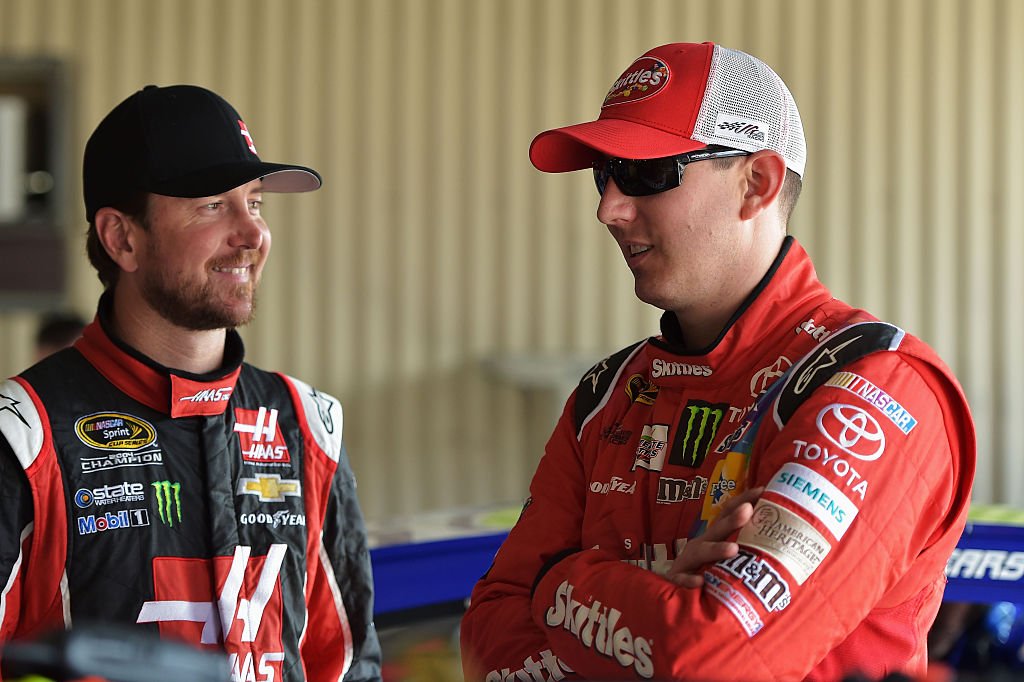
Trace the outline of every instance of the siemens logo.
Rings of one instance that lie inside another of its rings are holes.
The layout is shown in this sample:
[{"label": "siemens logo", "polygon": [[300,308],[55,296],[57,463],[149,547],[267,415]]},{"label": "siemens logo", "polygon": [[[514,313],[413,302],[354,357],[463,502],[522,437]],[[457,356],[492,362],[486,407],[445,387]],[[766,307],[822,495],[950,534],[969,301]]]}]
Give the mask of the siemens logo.
[{"label": "siemens logo", "polygon": [[588,607],[572,599],[573,586],[564,580],[556,590],[554,605],[545,612],[545,623],[551,627],[562,627],[578,638],[584,646],[612,659],[625,668],[632,667],[638,676],[650,679],[654,674],[650,642],[647,638],[635,636],[628,627],[616,627],[622,613],[616,609],[604,606],[597,599]]},{"label": "siemens logo", "polygon": [[808,511],[826,526],[837,540],[841,539],[856,516],[859,510],[843,492],[826,478],[805,466],[789,462],[780,468],[767,488],[793,501]]}]

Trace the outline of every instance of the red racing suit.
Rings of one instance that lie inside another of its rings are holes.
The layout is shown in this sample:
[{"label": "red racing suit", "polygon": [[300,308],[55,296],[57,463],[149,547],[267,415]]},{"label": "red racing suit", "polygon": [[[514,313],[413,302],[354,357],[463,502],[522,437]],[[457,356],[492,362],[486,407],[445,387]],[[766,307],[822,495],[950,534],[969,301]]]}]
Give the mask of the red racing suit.
[{"label": "red racing suit", "polygon": [[380,680],[380,649],[372,621],[373,592],[369,555],[353,477],[342,442],[342,415],[339,401],[295,379],[262,371],[244,362],[241,338],[229,331],[223,369],[201,376],[165,369],[109,336],[105,295],[97,317],[77,343],[0,385],[0,641],[43,634],[87,619],[128,623],[201,646],[226,650],[234,681]]},{"label": "red racing suit", "polygon": [[[633,345],[593,366],[570,398],[535,473],[526,506],[487,574],[477,584],[462,623],[463,666],[469,680],[653,679],[706,680],[837,680],[855,671],[877,678],[894,671],[922,675],[926,668],[926,634],[943,597],[945,564],[965,526],[975,462],[974,427],[962,392],[949,370],[923,342],[835,299],[818,280],[807,254],[788,237],[774,265],[707,351],[685,354],[674,315],[662,317],[662,335]],[[686,542],[702,532],[725,498],[753,486],[766,486],[750,523],[739,532],[740,554],[706,567],[702,589],[680,589],[662,577]]]}]

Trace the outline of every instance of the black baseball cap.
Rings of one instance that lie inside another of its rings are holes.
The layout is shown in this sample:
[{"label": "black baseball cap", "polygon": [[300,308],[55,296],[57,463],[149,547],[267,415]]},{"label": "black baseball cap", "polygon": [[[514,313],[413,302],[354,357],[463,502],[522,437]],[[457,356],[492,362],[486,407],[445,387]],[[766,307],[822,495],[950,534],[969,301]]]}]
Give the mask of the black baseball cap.
[{"label": "black baseball cap", "polygon": [[199,197],[216,195],[258,178],[263,178],[263,190],[269,192],[302,192],[316,190],[321,186],[321,176],[314,170],[303,166],[264,162],[258,157],[252,137],[238,112],[224,99],[212,91],[194,85],[148,86],[122,101],[100,122],[86,144],[83,166],[83,180],[87,219],[91,222],[99,208],[113,205],[133,193],[141,191],[176,197]]}]

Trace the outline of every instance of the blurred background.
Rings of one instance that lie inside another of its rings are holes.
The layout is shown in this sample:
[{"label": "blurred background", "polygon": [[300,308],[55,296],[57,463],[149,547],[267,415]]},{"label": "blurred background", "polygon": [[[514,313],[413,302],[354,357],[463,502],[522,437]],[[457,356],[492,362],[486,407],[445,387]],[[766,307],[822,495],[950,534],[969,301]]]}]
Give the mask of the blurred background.
[{"label": "blurred background", "polygon": [[531,168],[526,149],[542,129],[595,118],[606,89],[635,57],[659,43],[710,40],[751,52],[772,65],[789,85],[802,112],[810,151],[805,184],[791,227],[836,295],[903,327],[930,342],[956,371],[973,406],[979,433],[978,502],[1024,505],[1024,455],[1016,426],[1024,416],[1024,221],[1019,210],[1024,181],[1024,2],[1008,0],[0,0],[0,375],[12,375],[32,362],[35,327],[44,314],[61,308],[91,318],[100,286],[85,256],[80,167],[85,138],[112,106],[145,84],[197,83],[221,93],[241,111],[263,159],[307,164],[323,172],[325,187],[312,195],[267,196],[265,213],[275,237],[254,324],[242,330],[251,363],[296,375],[341,399],[345,407],[345,434],[365,513],[372,521],[445,509],[520,502],[562,402],[589,364],[656,329],[658,312],[633,299],[631,276],[595,214],[597,197],[590,174],[543,175]]}]

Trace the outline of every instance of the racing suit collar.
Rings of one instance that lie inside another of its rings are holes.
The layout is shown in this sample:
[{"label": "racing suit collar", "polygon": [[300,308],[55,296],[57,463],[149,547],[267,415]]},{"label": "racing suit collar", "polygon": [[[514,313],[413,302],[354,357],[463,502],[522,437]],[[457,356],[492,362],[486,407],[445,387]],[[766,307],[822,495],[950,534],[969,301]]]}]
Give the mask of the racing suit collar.
[{"label": "racing suit collar", "polygon": [[174,417],[219,415],[224,412],[239,375],[244,357],[244,346],[240,335],[234,330],[228,330],[225,345],[224,362],[221,368],[205,374],[195,374],[163,366],[131,347],[113,334],[111,322],[112,295],[108,290],[100,298],[95,319],[85,329],[82,336],[75,344],[75,348],[84,355],[105,378],[130,397],[151,408]]},{"label": "racing suit collar", "polygon": [[731,366],[743,365],[729,360],[759,351],[769,339],[792,333],[801,321],[800,316],[831,299],[831,293],[818,279],[809,256],[792,236],[787,236],[770,268],[729,320],[715,340],[706,348],[695,350],[686,349],[682,331],[675,314],[667,310],[661,317],[661,336],[651,338],[645,352],[651,360],[652,378],[656,384],[663,385],[691,381],[690,377],[705,377],[710,384],[734,378],[730,373]]}]

